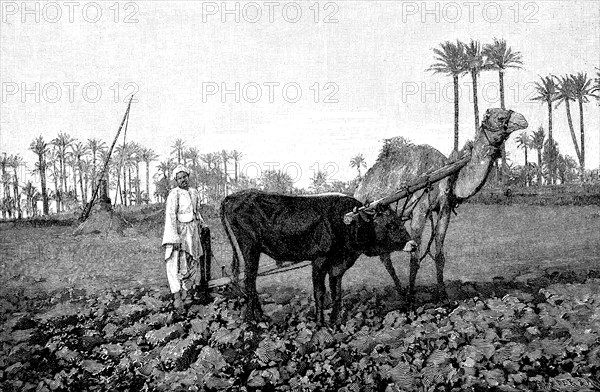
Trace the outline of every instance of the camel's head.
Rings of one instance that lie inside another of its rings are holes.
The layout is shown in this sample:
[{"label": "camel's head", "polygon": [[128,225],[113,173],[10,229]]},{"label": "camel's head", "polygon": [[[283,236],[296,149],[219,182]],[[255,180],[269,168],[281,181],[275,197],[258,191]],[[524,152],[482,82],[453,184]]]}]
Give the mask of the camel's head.
[{"label": "camel's head", "polygon": [[495,147],[500,147],[505,140],[509,137],[512,132],[523,129],[528,128],[528,122],[522,114],[509,110],[498,108],[491,108],[486,111],[481,126],[481,132],[488,140],[491,145]]}]

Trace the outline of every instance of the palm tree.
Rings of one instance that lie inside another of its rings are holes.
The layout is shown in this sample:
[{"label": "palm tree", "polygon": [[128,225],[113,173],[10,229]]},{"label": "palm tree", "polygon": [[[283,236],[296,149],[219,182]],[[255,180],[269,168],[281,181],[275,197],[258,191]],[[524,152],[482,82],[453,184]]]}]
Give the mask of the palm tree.
[{"label": "palm tree", "polygon": [[311,179],[310,178],[311,182],[310,188],[314,191],[312,192],[319,193],[326,191],[328,173],[325,171],[318,170],[318,171],[314,173],[313,177]]},{"label": "palm tree", "polygon": [[293,180],[289,174],[284,172],[280,170],[277,171],[273,170],[267,170],[262,173],[260,182],[262,189],[268,192],[274,192],[282,194],[293,194]]},{"label": "palm tree", "polygon": [[149,167],[151,162],[158,160],[158,155],[150,148],[144,148],[141,153],[141,158],[146,165],[146,195],[147,197],[146,204],[148,204],[150,197],[149,187],[150,179],[150,174],[149,176],[150,171]]},{"label": "palm tree", "polygon": [[[207,180],[209,188],[209,198],[213,201],[215,201],[222,197],[224,192],[223,187],[223,172],[221,168],[221,163],[223,162],[221,152],[214,152],[212,153],[205,154],[206,163],[209,168],[207,171]],[[203,159],[202,155],[200,159]]]},{"label": "palm tree", "polygon": [[181,161],[184,155],[185,149],[185,143],[182,139],[178,138],[177,140],[176,138],[174,145],[172,146],[172,150],[171,154],[176,154],[177,158],[177,164],[181,164]]},{"label": "palm tree", "polygon": [[62,192],[65,196],[67,192],[67,182],[66,167],[67,151],[68,149],[75,140],[75,139],[68,134],[60,132],[57,137],[50,142],[57,147],[57,156],[59,161],[60,169],[60,177],[62,189]]},{"label": "palm tree", "polygon": [[500,39],[494,38],[494,43],[485,45],[483,51],[483,55],[486,56],[488,61],[491,65],[491,69],[496,69],[499,73],[499,78],[500,98],[501,108],[505,110],[504,77],[505,71],[509,68],[522,68],[523,62],[521,53],[517,51],[513,52],[504,39]]},{"label": "palm tree", "polygon": [[193,182],[193,186],[198,187],[198,163],[200,158],[200,154],[199,150],[195,147],[191,147],[184,153],[186,161],[188,158],[191,162],[191,168],[189,168],[191,171]]},{"label": "palm tree", "polygon": [[42,198],[40,192],[36,191],[38,190],[36,189],[32,197],[32,201],[33,215],[36,216],[38,215],[38,210],[37,205],[38,207],[38,201],[41,201]]},{"label": "palm tree", "polygon": [[[540,81],[535,83],[535,88],[537,95],[532,99],[534,100],[546,103],[548,111],[548,140],[554,140],[552,131],[553,129],[552,102],[558,99],[558,92],[556,83],[554,77],[550,76],[542,77],[540,75]],[[551,184],[554,184],[556,175],[556,163],[552,161],[553,162],[548,162],[550,170],[550,176]]]},{"label": "palm tree", "polygon": [[432,64],[428,69],[430,71],[447,75],[452,76],[454,88],[454,150],[458,152],[459,140],[459,76],[463,74],[466,70],[466,60],[464,44],[458,40],[455,44],[447,40],[445,43],[440,44],[441,49],[434,48],[433,51],[436,55],[435,59],[436,63]]},{"label": "palm tree", "polygon": [[227,165],[230,159],[230,155],[226,150],[222,150],[221,153],[221,157],[224,168],[223,177],[223,187],[224,195],[225,197],[228,193],[228,170]]},{"label": "palm tree", "polygon": [[105,142],[100,139],[93,138],[87,140],[87,146],[92,155],[92,191],[96,184],[97,181],[96,176],[97,169],[96,160],[96,154],[100,152],[105,152],[107,149]]},{"label": "palm tree", "polygon": [[161,198],[166,198],[167,195],[170,189],[170,180],[172,171],[175,167],[176,164],[172,158],[169,158],[165,161],[160,162],[157,168],[157,176],[162,175],[162,178],[154,182],[158,190],[155,193]]},{"label": "palm tree", "polygon": [[542,185],[542,151],[544,147],[545,133],[543,127],[539,126],[538,130],[533,133],[531,140],[531,144],[532,148],[536,149],[538,153],[537,173],[538,182],[538,186]]},{"label": "palm tree", "polygon": [[543,156],[544,167],[546,176],[546,183],[551,183],[552,173],[552,164],[557,160],[560,153],[558,143],[554,140],[546,139],[544,143]]},{"label": "palm tree", "polygon": [[473,93],[475,125],[475,131],[477,134],[479,127],[479,111],[477,93],[477,78],[481,71],[491,69],[491,65],[483,54],[480,42],[471,39],[470,44],[465,45],[466,65],[467,63],[465,73],[469,72],[471,74],[473,86]]},{"label": "palm tree", "polygon": [[88,197],[87,196],[87,192],[89,188],[90,171],[91,167],[91,162],[88,157],[83,157],[86,158],[81,160],[80,172],[83,173],[83,190],[84,188],[83,198],[84,206],[87,201]]},{"label": "palm tree", "polygon": [[[361,177],[361,167],[366,167],[366,162],[362,154],[357,155],[351,159],[350,163],[350,167],[352,168],[356,168],[358,171],[358,179],[362,178]],[[456,139],[455,138],[455,142],[456,143]],[[455,147],[456,147],[456,145],[455,143]]]},{"label": "palm tree", "polygon": [[[114,148],[117,182],[117,193],[115,199],[115,204],[117,197],[120,197],[123,205],[131,205],[132,200],[131,199],[132,194],[131,187],[132,187],[131,172],[132,167],[136,164],[135,155],[136,147],[135,149],[136,144],[132,142],[128,142],[118,146]],[[121,181],[120,177],[122,173],[122,190],[121,187]]]},{"label": "palm tree", "polygon": [[[522,68],[522,56],[520,52],[516,51],[513,52],[504,39],[500,39],[494,38],[493,44],[488,44],[484,46],[483,55],[487,57],[488,62],[491,64],[491,68],[498,70],[499,76],[499,84],[501,108],[505,109],[504,73],[509,68]],[[505,144],[502,144],[501,154],[502,158],[502,165],[503,169],[500,173],[506,171],[506,151]],[[503,177],[500,182],[504,182]]]},{"label": "palm tree", "polygon": [[557,159],[557,169],[558,175],[561,181],[561,184],[566,184],[572,181],[577,176],[575,172],[577,171],[578,164],[572,157],[567,155],[565,156],[559,155]]},{"label": "palm tree", "polygon": [[526,132],[522,132],[516,140],[519,148],[521,148],[524,150],[525,160],[525,165],[524,165],[526,172],[526,185],[530,187],[530,183],[529,174],[527,170],[529,166],[528,157],[528,149],[530,148],[531,144],[531,139],[527,133]]},{"label": "palm tree", "polygon": [[[122,204],[126,204],[126,199],[124,202],[124,197],[126,186],[126,181],[124,165],[125,165],[126,148],[126,144],[124,145],[119,145],[114,148],[114,154],[113,152],[114,160],[114,167],[116,182],[116,191],[114,203],[116,205],[117,198],[120,198]],[[124,175],[122,190],[121,187],[121,171]]]},{"label": "palm tree", "polygon": [[71,155],[71,163],[73,172],[74,188],[74,195],[77,200],[77,171],[79,171],[79,179],[82,201],[85,204],[87,198],[83,183],[82,162],[82,158],[88,153],[87,145],[82,142],[74,142],[71,146],[70,157]]},{"label": "palm tree", "polygon": [[556,108],[563,102],[565,106],[568,124],[576,154],[578,160],[581,166],[581,154],[576,136],[574,130],[570,108],[570,101],[574,101],[576,99],[575,96],[573,82],[568,76],[562,76],[554,78],[557,80],[557,89],[558,91],[556,99],[557,103]]},{"label": "palm tree", "polygon": [[220,165],[221,158],[219,153],[209,153],[200,155],[200,159],[205,163],[207,167],[204,171],[203,179],[211,197],[219,193],[218,190],[220,179],[219,165]]},{"label": "palm tree", "polygon": [[61,212],[62,198],[62,193],[59,184],[61,176],[60,168],[56,166],[59,160],[58,156],[57,147],[54,145],[50,152],[48,156],[49,162],[51,163],[52,167],[51,175],[53,180],[54,186],[54,190],[53,197],[56,203],[56,212]]},{"label": "palm tree", "polygon": [[[2,158],[0,158],[1,175],[2,175],[1,181],[3,186],[3,199],[8,200],[10,196],[9,192],[10,176],[6,171],[6,169],[9,165],[8,166],[9,161],[6,152],[2,153]],[[4,208],[2,212],[4,219],[6,210],[5,212]]]},{"label": "palm tree", "polygon": [[[84,205],[87,201],[87,193],[86,189],[83,184],[83,159],[88,153],[88,149],[87,145],[81,142],[77,142],[71,146],[71,154],[75,162],[75,166],[73,166],[73,173],[75,173],[75,167],[79,172],[79,188],[81,191],[81,200]],[[77,189],[77,186],[74,187]],[[77,194],[74,195],[77,197]]]},{"label": "palm tree", "polygon": [[70,151],[69,153],[68,151],[65,161],[66,166],[71,169],[71,171],[73,178],[73,191],[68,190],[70,191],[69,192],[74,198],[75,203],[77,203],[78,199],[77,190],[77,177],[76,164],[76,160]]},{"label": "palm tree", "polygon": [[597,97],[594,93],[594,87],[592,84],[593,80],[587,77],[587,73],[580,72],[575,75],[569,75],[572,82],[573,94],[578,103],[580,116],[580,146],[581,156],[580,163],[582,172],[585,172],[585,143],[584,120],[583,104],[589,102],[589,97]]},{"label": "palm tree", "polygon": [[36,215],[37,210],[36,205],[37,201],[36,198],[39,194],[34,186],[30,180],[21,188],[26,197],[26,206],[25,210],[26,210],[29,217]]},{"label": "palm tree", "polygon": [[123,172],[123,180],[124,184],[127,180],[127,187],[125,186],[123,187],[124,195],[129,198],[129,205],[132,205],[132,198],[133,194],[132,189],[133,185],[132,181],[131,170],[135,164],[135,150],[136,150],[134,142],[126,143],[124,151]]},{"label": "palm tree", "polygon": [[170,170],[171,170],[169,161],[161,161],[157,167],[158,173],[158,174],[162,174],[163,177],[168,179],[170,176]]},{"label": "palm tree", "polygon": [[242,158],[244,154],[237,150],[233,150],[231,153],[231,157],[234,161],[234,177],[236,185],[238,184],[239,174],[239,162]]},{"label": "palm tree", "polygon": [[21,165],[23,165],[23,161],[22,157],[18,154],[12,155],[8,158],[8,166],[13,168],[13,187],[15,204],[16,212],[18,219],[22,219],[22,214],[20,200],[20,196],[18,178],[18,170]]},{"label": "palm tree", "polygon": [[43,215],[49,215],[48,195],[46,181],[46,156],[49,152],[48,145],[44,140],[41,135],[32,141],[30,145],[29,149],[37,155],[38,159],[38,164],[37,168],[40,175],[41,191],[43,207]]},{"label": "palm tree", "polygon": [[171,179],[173,171],[176,167],[177,165],[174,160],[175,159],[169,158],[166,160],[168,166],[167,177],[169,179]]},{"label": "palm tree", "polygon": [[160,163],[157,168],[158,169],[158,173],[163,175],[162,181],[165,185],[166,193],[162,195],[166,199],[168,193],[171,188],[171,175],[177,164],[173,158],[168,158],[167,160]]},{"label": "palm tree", "polygon": [[141,188],[140,186],[141,182],[139,174],[140,172],[139,167],[142,161],[142,154],[144,149],[140,144],[133,142],[131,145],[132,150],[130,160],[131,158],[131,164],[135,167],[136,173],[136,178],[134,182],[135,186],[136,196],[136,205],[141,204]]},{"label": "palm tree", "polygon": [[[135,163],[135,154],[130,154],[127,160],[128,162],[127,166],[128,184],[128,191],[127,195],[129,198],[129,205],[133,205],[134,203],[134,189],[137,193],[136,183],[135,179],[132,179],[132,169],[136,166]],[[138,201],[136,200],[135,204],[138,204]]]}]

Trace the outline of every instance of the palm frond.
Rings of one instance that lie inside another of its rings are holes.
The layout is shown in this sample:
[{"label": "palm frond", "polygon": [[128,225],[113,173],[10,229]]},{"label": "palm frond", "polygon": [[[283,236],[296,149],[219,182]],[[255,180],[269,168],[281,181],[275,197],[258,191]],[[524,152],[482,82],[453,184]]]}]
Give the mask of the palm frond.
[{"label": "palm frond", "polygon": [[464,48],[464,44],[460,41],[454,42],[447,41],[440,44],[440,48],[434,48],[433,51],[436,56],[435,58],[436,62],[430,66],[427,70],[436,73],[441,73],[451,75],[458,75],[463,73],[466,68],[466,60]]}]

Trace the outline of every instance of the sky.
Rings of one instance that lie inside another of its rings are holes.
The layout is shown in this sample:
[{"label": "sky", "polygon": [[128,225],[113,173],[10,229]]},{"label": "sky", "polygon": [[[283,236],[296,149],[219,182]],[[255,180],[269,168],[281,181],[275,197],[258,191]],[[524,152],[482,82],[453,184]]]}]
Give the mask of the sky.
[{"label": "sky", "polygon": [[[241,170],[251,176],[270,168],[287,170],[299,187],[307,187],[315,170],[328,170],[330,180],[350,180],[357,174],[348,164],[354,155],[363,154],[369,167],[373,164],[385,138],[403,136],[419,144],[428,143],[448,155],[453,143],[453,112],[452,79],[426,70],[434,61],[433,49],[448,40],[491,42],[494,37],[503,38],[523,56],[523,69],[506,71],[506,105],[528,118],[530,133],[547,124],[546,106],[534,101],[533,82],[546,75],[584,72],[593,77],[600,66],[600,2],[596,1],[404,1],[238,2],[234,1],[30,2],[0,1],[0,152],[19,153],[32,169],[35,155],[26,149],[39,134],[49,141],[62,131],[80,140],[100,138],[110,143],[114,137],[131,93],[135,91],[126,138],[151,148],[165,161],[177,137],[202,153],[236,149],[242,152]],[[592,101],[584,106],[587,168],[600,166],[600,107]],[[460,145],[474,136],[470,77],[460,79]],[[479,104],[481,117],[487,108],[499,106],[497,72],[484,72],[479,79]],[[554,111],[554,136],[563,152],[575,156],[563,106]],[[507,143],[509,157],[515,164],[523,164],[523,151],[517,149],[514,135]],[[573,120],[578,133],[579,113],[576,105],[572,105]]]}]

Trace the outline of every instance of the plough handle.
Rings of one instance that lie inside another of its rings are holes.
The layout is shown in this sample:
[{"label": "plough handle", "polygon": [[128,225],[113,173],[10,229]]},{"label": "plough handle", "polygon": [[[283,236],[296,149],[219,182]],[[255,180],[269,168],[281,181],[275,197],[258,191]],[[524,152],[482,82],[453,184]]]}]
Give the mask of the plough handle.
[{"label": "plough handle", "polygon": [[352,221],[356,220],[360,213],[368,214],[375,212],[378,208],[385,207],[399,200],[411,195],[415,192],[425,188],[432,184],[437,182],[461,170],[471,159],[470,151],[462,157],[430,173],[416,179],[391,195],[377,200],[354,211],[345,214],[343,219],[345,224],[349,225]]}]

